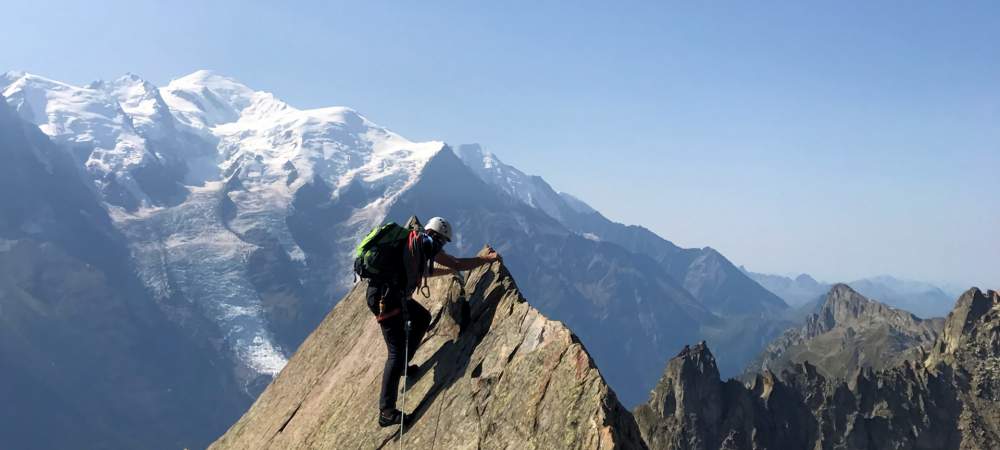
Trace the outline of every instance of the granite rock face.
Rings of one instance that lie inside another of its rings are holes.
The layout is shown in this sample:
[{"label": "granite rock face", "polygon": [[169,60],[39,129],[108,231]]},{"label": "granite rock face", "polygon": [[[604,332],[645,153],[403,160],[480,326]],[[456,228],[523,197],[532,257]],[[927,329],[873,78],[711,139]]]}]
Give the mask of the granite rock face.
[{"label": "granite rock face", "polygon": [[672,359],[648,403],[636,408],[635,418],[650,449],[983,449],[1000,447],[1000,326],[1000,294],[972,289],[964,294],[948,318],[942,334],[922,361],[905,361],[881,370],[861,367],[846,380],[827,378],[808,362],[794,364],[778,376],[767,369],[745,385],[733,379],[723,383],[718,377],[714,358],[704,344],[688,348]]},{"label": "granite rock face", "polygon": [[[561,323],[547,319],[526,302],[504,266],[498,262],[470,272],[464,281],[457,276],[432,278],[430,298],[416,297],[432,314],[432,326],[412,361],[421,366],[421,376],[408,387],[402,409],[416,416],[403,435],[407,448],[583,448],[588,449],[645,448],[634,420],[605,382],[579,340]],[[387,448],[398,445],[399,426],[380,428],[376,422],[378,389],[386,351],[379,329],[364,301],[364,283],[360,284],[331,311],[251,408],[229,431],[212,445],[212,449],[301,448]],[[471,320],[463,327],[460,319],[463,302],[470,302]]]},{"label": "granite rock face", "polygon": [[1000,293],[991,290],[985,293],[974,287],[963,294],[948,317],[942,335],[923,364],[934,373],[953,374],[958,397],[964,407],[959,414],[959,424],[961,432],[961,448],[1000,448]]},{"label": "granite rock face", "polygon": [[826,377],[847,378],[860,368],[885,368],[895,366],[905,360],[918,360],[936,339],[944,325],[944,319],[921,319],[909,313],[866,298],[844,283],[832,287],[818,312],[807,317],[804,326],[788,330],[769,345],[747,368],[744,378],[750,380],[757,372],[768,369],[776,374],[792,366],[807,361]]}]

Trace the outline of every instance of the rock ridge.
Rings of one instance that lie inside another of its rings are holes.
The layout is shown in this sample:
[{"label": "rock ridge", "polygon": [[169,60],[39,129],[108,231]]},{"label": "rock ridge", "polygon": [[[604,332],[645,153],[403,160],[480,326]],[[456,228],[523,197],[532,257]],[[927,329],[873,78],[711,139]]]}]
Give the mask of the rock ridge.
[{"label": "rock ridge", "polygon": [[[603,379],[583,345],[562,323],[547,319],[528,304],[501,262],[469,272],[465,279],[458,276],[432,278],[430,298],[415,297],[432,313],[432,325],[413,361],[421,367],[421,377],[407,388],[405,410],[413,411],[415,420],[402,436],[408,448],[584,448],[588,449],[645,448],[634,420]],[[385,351],[381,335],[364,302],[364,283],[360,283],[333,309],[244,416],[210,447],[214,449],[243,448],[384,448],[398,444],[398,427],[380,428],[376,422],[378,391]],[[463,327],[460,319],[463,302],[469,302],[471,320]]]},{"label": "rock ridge", "polygon": [[944,319],[921,319],[907,312],[867,298],[845,284],[836,284],[829,290],[819,311],[807,317],[802,326],[788,330],[772,342],[745,370],[743,378],[750,381],[757,372],[767,369],[777,373],[791,366],[808,360],[823,376],[847,379],[858,369],[868,367],[879,369],[896,365],[905,360],[920,360],[943,329]]},{"label": "rock ridge", "polygon": [[[788,364],[779,374],[766,369],[744,384],[734,380],[720,381],[710,350],[702,344],[687,349],[668,362],[666,372],[647,402],[635,409],[635,418],[649,449],[781,449],[785,448],[838,449],[981,449],[1000,447],[1000,293],[970,289],[960,298],[925,359],[905,360],[886,368],[859,367],[844,379],[827,377],[808,361]],[[851,294],[840,287],[840,294]]]}]

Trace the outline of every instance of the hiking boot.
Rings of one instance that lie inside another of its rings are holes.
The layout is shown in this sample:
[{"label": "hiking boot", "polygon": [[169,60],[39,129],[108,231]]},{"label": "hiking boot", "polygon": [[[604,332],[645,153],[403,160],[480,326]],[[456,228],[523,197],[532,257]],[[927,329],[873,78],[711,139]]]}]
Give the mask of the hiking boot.
[{"label": "hiking boot", "polygon": [[401,420],[405,420],[405,424],[411,422],[411,416],[403,413],[396,409],[391,410],[381,411],[379,414],[379,425],[382,427],[387,427],[400,424]]}]

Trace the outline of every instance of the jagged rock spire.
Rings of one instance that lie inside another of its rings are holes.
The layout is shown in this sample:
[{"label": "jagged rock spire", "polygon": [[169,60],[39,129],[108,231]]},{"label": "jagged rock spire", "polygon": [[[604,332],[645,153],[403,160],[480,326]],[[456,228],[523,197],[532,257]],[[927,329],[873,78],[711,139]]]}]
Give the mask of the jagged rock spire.
[{"label": "jagged rock spire", "polygon": [[[747,387],[733,380],[722,382],[712,369],[715,360],[704,345],[687,348],[668,363],[664,375],[647,404],[638,406],[634,414],[649,449],[753,449],[798,448],[821,449],[845,448],[860,449],[983,449],[1000,447],[1000,398],[996,388],[1000,381],[1000,294],[972,289],[961,297],[925,364],[918,361],[904,360],[887,368],[857,367],[847,379],[826,378],[808,361],[791,365],[777,375],[768,369],[756,375]],[[877,306],[845,287],[835,288],[830,300],[857,313]]]}]

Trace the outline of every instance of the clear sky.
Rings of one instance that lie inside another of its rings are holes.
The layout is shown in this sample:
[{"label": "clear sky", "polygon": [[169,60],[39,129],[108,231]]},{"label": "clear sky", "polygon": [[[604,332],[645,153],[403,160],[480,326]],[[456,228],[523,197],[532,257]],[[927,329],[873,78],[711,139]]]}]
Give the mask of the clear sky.
[{"label": "clear sky", "polygon": [[200,68],[214,69],[301,107],[345,105],[412,139],[441,139],[453,143],[479,142],[502,159],[588,201],[614,220],[644,225],[683,247],[711,246],[753,270],[778,273],[808,272],[829,282],[879,274],[1000,288],[1000,7],[994,2],[773,2],[436,2],[152,1],[52,2],[35,0],[3,3],[0,70],[21,69],[77,84],[133,72],[159,85]]}]

